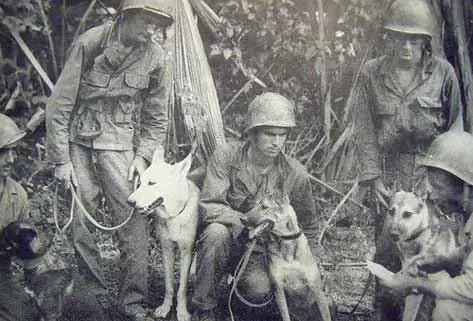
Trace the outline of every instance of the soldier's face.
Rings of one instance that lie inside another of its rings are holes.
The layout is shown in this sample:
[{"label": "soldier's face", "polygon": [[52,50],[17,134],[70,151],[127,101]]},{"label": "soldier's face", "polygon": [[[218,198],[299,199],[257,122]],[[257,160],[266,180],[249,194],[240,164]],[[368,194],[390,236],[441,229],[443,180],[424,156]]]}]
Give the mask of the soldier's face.
[{"label": "soldier's face", "polygon": [[6,146],[8,147],[1,148],[0,151],[0,177],[3,178],[9,176],[12,168],[12,166],[16,159],[16,152],[13,146]]},{"label": "soldier's face", "polygon": [[122,32],[130,38],[133,42],[138,43],[144,43],[146,42],[157,33],[158,29],[162,27],[163,23],[156,14],[141,10],[132,10],[125,15],[125,19],[122,28]]},{"label": "soldier's face", "polygon": [[416,64],[421,61],[424,44],[425,40],[425,36],[419,35],[413,35],[401,33],[393,32],[388,35],[393,43],[395,56],[400,62],[407,63]]},{"label": "soldier's face", "polygon": [[288,134],[289,130],[287,128],[279,127],[268,126],[264,126],[257,129],[255,133],[253,142],[256,149],[264,156],[270,158],[275,158],[282,150],[286,141]]}]

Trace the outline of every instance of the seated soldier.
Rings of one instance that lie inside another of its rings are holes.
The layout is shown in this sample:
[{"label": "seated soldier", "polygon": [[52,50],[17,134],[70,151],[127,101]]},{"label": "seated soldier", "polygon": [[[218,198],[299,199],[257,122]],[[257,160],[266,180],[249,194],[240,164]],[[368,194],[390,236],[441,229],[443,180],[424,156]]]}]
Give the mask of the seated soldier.
[{"label": "seated soldier", "polygon": [[[429,181],[432,188],[432,197],[442,209],[450,212],[459,210],[463,207],[465,213],[471,213],[473,202],[473,194],[470,193],[466,203],[463,198],[463,187],[465,183],[469,185],[470,191],[473,184],[473,151],[470,147],[473,143],[473,135],[465,132],[455,132],[451,131],[438,136],[432,144],[422,165],[427,165]],[[392,280],[379,280],[393,290],[403,292],[410,289],[416,288],[436,296],[436,306],[432,316],[432,321],[462,321],[473,320],[473,259],[471,234],[473,233],[473,216],[470,215],[463,231],[459,234],[460,245],[457,249],[457,254],[463,262],[461,273],[457,276],[433,281],[422,278],[411,277],[398,272]]]},{"label": "seated soldier", "polygon": [[[216,320],[215,309],[218,303],[216,288],[228,266],[234,269],[243,252],[245,243],[242,236],[244,226],[240,219],[264,197],[287,194],[302,226],[315,217],[315,210],[311,187],[307,171],[299,162],[283,153],[283,149],[290,130],[296,126],[293,105],[287,98],[275,93],[264,93],[253,100],[249,106],[247,115],[246,140],[242,143],[228,143],[217,148],[208,164],[207,173],[201,195],[200,208],[204,229],[197,243],[197,274],[192,302],[197,307],[200,321]],[[254,302],[264,301],[272,290],[263,262],[261,252],[254,251],[239,284],[243,287],[242,293],[245,298]]]},{"label": "seated soldier", "polygon": [[[0,230],[12,222],[19,220],[26,219],[28,214],[28,204],[27,195],[22,186],[9,176],[16,157],[15,148],[19,140],[25,136],[26,132],[20,130],[13,120],[4,114],[0,114]],[[0,320],[15,320],[22,321],[35,320],[39,319],[39,312],[34,301],[27,295],[21,283],[22,274],[13,275],[12,273],[10,257],[0,253]]]}]

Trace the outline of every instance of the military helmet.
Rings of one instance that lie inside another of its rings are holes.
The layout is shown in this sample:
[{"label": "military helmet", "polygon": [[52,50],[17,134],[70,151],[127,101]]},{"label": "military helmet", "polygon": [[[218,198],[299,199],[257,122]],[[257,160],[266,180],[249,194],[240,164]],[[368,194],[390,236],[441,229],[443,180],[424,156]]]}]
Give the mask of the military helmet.
[{"label": "military helmet", "polygon": [[26,135],[26,132],[19,129],[15,122],[7,116],[3,114],[0,114],[0,149],[18,141]]},{"label": "military helmet", "polygon": [[422,0],[396,0],[389,9],[384,24],[384,29],[386,30],[410,34],[414,34],[425,35],[432,38],[432,28],[433,30],[432,22],[434,18],[430,8],[426,2]]},{"label": "military helmet", "polygon": [[174,21],[172,14],[172,10],[171,5],[175,0],[124,0],[121,9],[122,12],[132,9],[141,9],[155,14],[159,16],[163,21],[165,26],[170,26]]},{"label": "military helmet", "polygon": [[439,168],[449,172],[471,185],[473,185],[473,149],[470,147],[473,146],[473,135],[469,133],[461,131],[449,131],[440,135],[434,140],[429,148],[426,157],[420,161],[422,165]]},{"label": "military helmet", "polygon": [[247,125],[245,132],[257,127],[266,126],[270,126],[291,128],[296,126],[294,111],[294,106],[288,99],[277,93],[267,92],[256,97],[249,105],[247,115]]}]

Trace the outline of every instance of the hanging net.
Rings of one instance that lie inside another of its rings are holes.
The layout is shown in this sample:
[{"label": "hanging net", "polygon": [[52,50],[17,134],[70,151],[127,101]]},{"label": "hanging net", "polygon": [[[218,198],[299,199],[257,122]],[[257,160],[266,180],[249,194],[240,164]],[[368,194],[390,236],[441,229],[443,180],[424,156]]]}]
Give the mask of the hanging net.
[{"label": "hanging net", "polygon": [[168,137],[168,150],[175,153],[183,145],[190,145],[196,141],[198,147],[196,155],[202,164],[206,164],[216,146],[225,142],[222,120],[216,89],[205,52],[202,40],[197,27],[197,21],[188,0],[175,0],[174,13],[175,21],[169,33],[165,47],[171,52],[173,67],[173,84],[170,96],[170,120],[172,120]]}]

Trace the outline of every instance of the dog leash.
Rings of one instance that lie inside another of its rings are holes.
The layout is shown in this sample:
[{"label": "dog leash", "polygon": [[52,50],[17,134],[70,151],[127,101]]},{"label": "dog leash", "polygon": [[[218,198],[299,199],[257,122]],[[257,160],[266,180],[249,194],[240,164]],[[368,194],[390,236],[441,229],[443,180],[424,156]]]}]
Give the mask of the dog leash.
[{"label": "dog leash", "polygon": [[260,224],[262,227],[260,231],[252,238],[250,243],[237,265],[235,269],[234,277],[228,300],[228,309],[231,317],[231,321],[235,321],[233,312],[231,306],[231,302],[234,293],[244,304],[254,308],[258,308],[263,307],[267,305],[272,301],[273,297],[272,297],[267,301],[259,304],[253,303],[244,298],[238,291],[237,287],[238,283],[246,268],[257,241],[260,236],[266,231],[272,228],[274,224],[269,221]]},{"label": "dog leash", "polygon": [[[74,214],[75,202],[77,205],[87,219],[96,227],[102,230],[107,231],[113,231],[118,229],[126,225],[133,215],[135,209],[131,207],[128,217],[121,223],[115,226],[109,227],[105,226],[101,224],[88,212],[83,204],[80,200],[75,190],[73,185],[69,181],[68,187],[71,192],[72,198],[69,218],[68,221],[63,228],[60,227],[58,219],[57,208],[57,203],[58,185],[56,185],[56,193],[54,203],[54,218],[56,226],[63,235],[72,222],[74,218]],[[138,182],[138,176],[135,176],[133,186],[133,190],[136,190]]]}]

